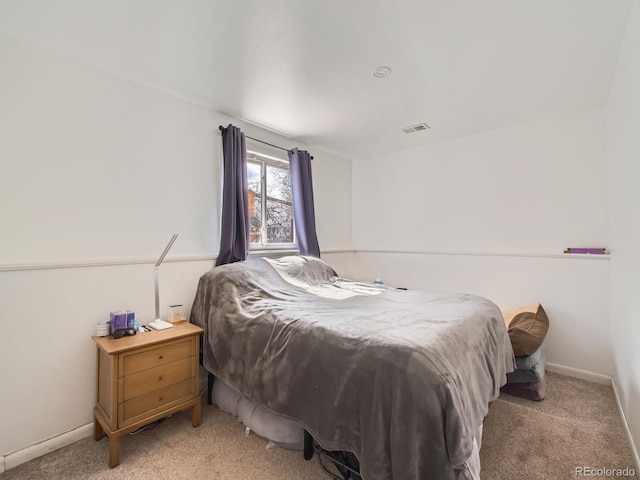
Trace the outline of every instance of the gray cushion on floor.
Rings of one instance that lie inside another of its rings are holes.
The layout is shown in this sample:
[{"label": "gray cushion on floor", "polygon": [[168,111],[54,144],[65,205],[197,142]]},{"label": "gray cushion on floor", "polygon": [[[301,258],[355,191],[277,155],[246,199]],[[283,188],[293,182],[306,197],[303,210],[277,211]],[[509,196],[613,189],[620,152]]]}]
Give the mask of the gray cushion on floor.
[{"label": "gray cushion on floor", "polygon": [[297,450],[303,450],[304,429],[298,423],[290,419],[273,413],[261,406],[249,400],[217,378],[216,378],[213,385],[212,394],[213,403],[217,405],[220,410],[236,416],[245,426],[258,435],[271,441],[279,447]]},{"label": "gray cushion on floor", "polygon": [[546,360],[546,346],[544,341],[541,345],[532,355],[516,357],[516,371],[507,374],[507,383],[517,383],[536,382],[541,380],[545,376]]}]

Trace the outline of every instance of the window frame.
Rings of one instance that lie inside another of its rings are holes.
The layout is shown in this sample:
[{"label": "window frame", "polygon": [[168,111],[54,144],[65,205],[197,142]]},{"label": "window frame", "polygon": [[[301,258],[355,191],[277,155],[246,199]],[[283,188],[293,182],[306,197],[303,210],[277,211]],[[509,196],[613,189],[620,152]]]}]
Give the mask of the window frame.
[{"label": "window frame", "polygon": [[[249,164],[259,165],[260,169],[260,192],[261,226],[260,230],[261,234],[261,243],[255,243],[249,242],[249,254],[264,251],[298,251],[297,234],[295,226],[295,220],[292,219],[293,231],[293,242],[289,243],[265,243],[264,241],[267,237],[267,214],[266,216],[267,200],[266,190],[267,184],[267,166],[288,171],[290,181],[291,175],[289,161],[284,159],[275,157],[255,150],[246,149],[246,153],[247,169]],[[293,210],[293,198],[290,206]]]}]

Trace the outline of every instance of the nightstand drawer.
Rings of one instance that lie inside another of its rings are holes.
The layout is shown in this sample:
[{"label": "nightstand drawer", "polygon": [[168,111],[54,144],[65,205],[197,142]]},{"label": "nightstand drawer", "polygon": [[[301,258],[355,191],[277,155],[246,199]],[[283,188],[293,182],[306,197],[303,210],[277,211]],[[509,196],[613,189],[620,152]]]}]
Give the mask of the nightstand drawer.
[{"label": "nightstand drawer", "polygon": [[149,369],[121,378],[122,386],[119,391],[123,396],[117,400],[120,402],[128,400],[192,377],[194,374],[192,367],[193,362],[190,356],[183,359],[163,365]]},{"label": "nightstand drawer", "polygon": [[142,352],[128,355],[123,355],[123,363],[121,376],[125,376],[167,363],[191,356],[193,351],[193,339],[187,339],[176,342],[164,344]]},{"label": "nightstand drawer", "polygon": [[173,403],[178,403],[196,394],[192,390],[193,379],[188,379],[178,383],[162,388],[141,396],[136,397],[119,405],[119,427],[121,428],[136,421],[138,416],[152,415],[155,410],[159,410],[163,407],[169,407]]}]

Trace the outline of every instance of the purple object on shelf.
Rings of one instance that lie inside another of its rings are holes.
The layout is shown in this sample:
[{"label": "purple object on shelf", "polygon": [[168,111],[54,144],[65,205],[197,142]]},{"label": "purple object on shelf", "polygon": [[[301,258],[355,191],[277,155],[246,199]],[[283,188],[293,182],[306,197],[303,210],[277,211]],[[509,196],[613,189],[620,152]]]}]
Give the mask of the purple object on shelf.
[{"label": "purple object on shelf", "polygon": [[606,254],[606,249],[604,248],[567,248],[564,252],[564,253],[575,254]]}]

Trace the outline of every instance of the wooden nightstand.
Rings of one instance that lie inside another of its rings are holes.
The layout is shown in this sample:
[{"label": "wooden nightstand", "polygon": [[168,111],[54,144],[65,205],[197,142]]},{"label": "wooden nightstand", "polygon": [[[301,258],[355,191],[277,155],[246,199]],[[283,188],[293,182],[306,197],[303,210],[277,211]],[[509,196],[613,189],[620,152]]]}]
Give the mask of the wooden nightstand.
[{"label": "wooden nightstand", "polygon": [[169,329],[138,334],[117,339],[110,337],[91,337],[97,343],[97,399],[94,411],[95,421],[94,439],[99,440],[106,434],[109,438],[109,467],[116,467],[119,463],[119,449],[120,437],[136,430],[145,425],[181,410],[193,408],[192,423],[194,428],[201,424],[201,401],[199,393],[199,336],[203,333],[203,329],[187,322],[182,322]]}]

